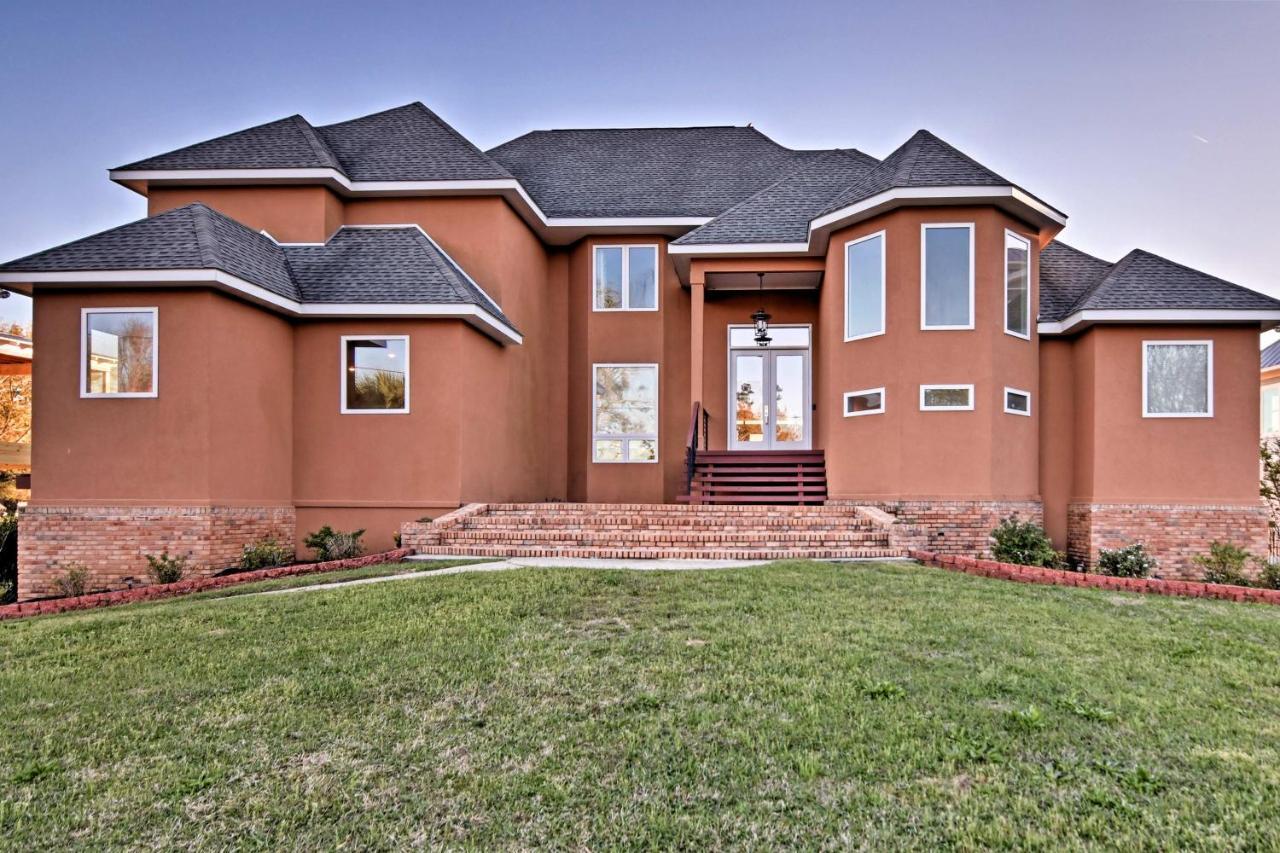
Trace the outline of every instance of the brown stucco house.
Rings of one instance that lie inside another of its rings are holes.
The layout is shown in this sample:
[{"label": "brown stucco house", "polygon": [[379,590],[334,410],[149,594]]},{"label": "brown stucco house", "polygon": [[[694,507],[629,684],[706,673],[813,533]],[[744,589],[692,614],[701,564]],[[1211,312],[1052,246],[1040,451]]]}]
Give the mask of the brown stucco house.
[{"label": "brown stucco house", "polygon": [[1113,264],[1058,241],[1065,213],[923,130],[882,160],[853,149],[789,150],[750,126],[534,131],[485,152],[418,103],[319,127],[297,115],[113,169],[110,179],[146,198],[148,218],[0,266],[0,286],[33,295],[37,333],[33,499],[22,521],[21,597],[48,595],[60,566],[83,562],[103,587],[143,576],[142,555],[167,548],[214,572],[232,564],[245,543],[269,536],[296,542],[319,525],[366,529],[370,547],[390,547],[394,533],[425,553],[685,556],[860,556],[897,554],[912,543],[948,553],[983,552],[990,528],[1010,512],[1042,522],[1059,546],[1086,564],[1103,548],[1144,540],[1169,574],[1187,573],[1210,539],[1227,539],[1264,554],[1267,522],[1257,496],[1258,332],[1280,322],[1276,300],[1137,249]]}]

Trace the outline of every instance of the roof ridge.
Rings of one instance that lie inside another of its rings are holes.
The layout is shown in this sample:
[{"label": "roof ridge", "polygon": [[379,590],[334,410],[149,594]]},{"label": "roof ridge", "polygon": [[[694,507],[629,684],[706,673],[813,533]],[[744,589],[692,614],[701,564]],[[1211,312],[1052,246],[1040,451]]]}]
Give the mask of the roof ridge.
[{"label": "roof ridge", "polygon": [[1132,261],[1137,251],[1136,249],[1127,253],[1119,260],[1111,264],[1105,272],[1098,276],[1097,280],[1084,290],[1066,311],[1066,315],[1073,313],[1082,306],[1122,269],[1127,267]]},{"label": "roof ridge", "polygon": [[217,237],[213,232],[210,214],[211,210],[201,202],[194,202],[182,209],[186,210],[200,256],[201,264],[209,268],[221,268],[221,259]]},{"label": "roof ridge", "polygon": [[345,172],[341,162],[316,130],[301,114],[296,114],[292,117],[300,134],[308,144],[312,150],[320,159],[329,161],[341,172]]},{"label": "roof ridge", "polygon": [[467,293],[466,282],[446,259],[442,248],[420,227],[415,229],[415,240],[426,249],[426,255],[433,265],[444,273],[445,278],[458,296],[465,299],[474,298],[475,294]]}]

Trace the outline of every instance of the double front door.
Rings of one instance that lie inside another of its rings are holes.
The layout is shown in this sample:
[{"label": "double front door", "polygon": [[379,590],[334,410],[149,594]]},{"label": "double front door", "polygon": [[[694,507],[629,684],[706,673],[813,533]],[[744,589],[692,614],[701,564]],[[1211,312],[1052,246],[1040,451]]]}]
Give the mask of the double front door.
[{"label": "double front door", "polygon": [[[730,388],[729,411],[733,414],[729,439],[730,448],[736,450],[760,450],[809,449],[811,445],[811,407],[809,329],[805,327],[782,327],[773,332],[774,342],[769,348],[730,349]],[[789,342],[803,346],[778,346]]]}]

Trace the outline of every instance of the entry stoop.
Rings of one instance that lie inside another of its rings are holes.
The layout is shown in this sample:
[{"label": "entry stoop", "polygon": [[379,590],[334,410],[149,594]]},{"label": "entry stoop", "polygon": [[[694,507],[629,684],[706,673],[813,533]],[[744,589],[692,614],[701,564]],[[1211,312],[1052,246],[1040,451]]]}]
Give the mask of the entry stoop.
[{"label": "entry stoop", "polygon": [[684,505],[655,504],[473,504],[428,524],[407,524],[403,529],[403,544],[419,554],[495,558],[518,557],[558,557],[630,559],[864,559],[905,557],[905,548],[891,546],[891,517],[854,506]]}]

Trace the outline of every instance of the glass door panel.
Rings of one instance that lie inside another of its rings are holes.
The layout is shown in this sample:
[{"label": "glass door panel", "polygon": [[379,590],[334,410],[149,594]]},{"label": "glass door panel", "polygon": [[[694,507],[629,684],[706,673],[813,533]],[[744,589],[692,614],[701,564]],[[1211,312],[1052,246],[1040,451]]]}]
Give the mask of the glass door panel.
[{"label": "glass door panel", "polygon": [[734,412],[734,425],[730,444],[736,449],[763,449],[770,434],[766,433],[765,388],[766,353],[733,353],[731,382],[732,396],[731,402]]},{"label": "glass door panel", "polygon": [[807,448],[807,352],[771,352],[774,395],[774,403],[772,407],[772,446],[780,449],[793,448]]}]

